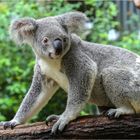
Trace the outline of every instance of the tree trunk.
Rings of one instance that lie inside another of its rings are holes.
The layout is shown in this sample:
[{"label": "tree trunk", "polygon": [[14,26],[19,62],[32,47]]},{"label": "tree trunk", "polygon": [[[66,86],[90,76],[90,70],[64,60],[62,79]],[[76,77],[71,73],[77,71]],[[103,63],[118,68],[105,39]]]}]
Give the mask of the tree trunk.
[{"label": "tree trunk", "polygon": [[44,122],[36,123],[28,125],[22,125],[18,126],[13,130],[7,129],[9,130],[3,130],[2,126],[1,128],[0,126],[0,139],[4,140],[7,139],[11,140],[15,140],[30,139],[28,140],[35,139],[62,139],[103,139],[105,138],[110,139],[123,138],[127,139],[129,138],[133,139],[140,138],[140,116],[125,116],[118,119],[109,119],[108,117],[100,116],[97,117],[93,116],[83,116],[70,123],[64,130],[64,131],[55,135],[51,135],[51,128],[54,123],[54,122],[51,123],[47,126]]}]

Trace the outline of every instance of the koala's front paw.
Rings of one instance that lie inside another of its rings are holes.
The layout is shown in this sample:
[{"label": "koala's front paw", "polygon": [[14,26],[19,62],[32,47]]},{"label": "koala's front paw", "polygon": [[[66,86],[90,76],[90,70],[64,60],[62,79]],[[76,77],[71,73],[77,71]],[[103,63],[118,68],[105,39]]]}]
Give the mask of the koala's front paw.
[{"label": "koala's front paw", "polygon": [[4,126],[2,127],[6,130],[8,128],[14,129],[14,127],[20,124],[20,123],[15,120],[11,120],[11,121],[4,122],[0,122],[0,126]]},{"label": "koala's front paw", "polygon": [[113,109],[109,109],[106,114],[109,118],[114,118],[112,117],[117,118],[118,118],[122,115],[133,114],[135,113],[135,109],[134,111],[133,108],[125,107],[120,107],[122,108]]},{"label": "koala's front paw", "polygon": [[53,125],[52,130],[52,134],[55,134],[60,131],[60,132],[63,131],[64,127],[72,120],[68,117],[63,115],[61,115],[57,122]]},{"label": "koala's front paw", "polygon": [[111,119],[114,118],[119,117],[117,114],[117,110],[115,109],[110,109],[104,114],[107,116]]},{"label": "koala's front paw", "polygon": [[58,115],[53,115],[55,114],[48,116],[46,119],[46,125],[48,125],[48,123],[53,121],[54,120],[58,120],[60,116]]}]

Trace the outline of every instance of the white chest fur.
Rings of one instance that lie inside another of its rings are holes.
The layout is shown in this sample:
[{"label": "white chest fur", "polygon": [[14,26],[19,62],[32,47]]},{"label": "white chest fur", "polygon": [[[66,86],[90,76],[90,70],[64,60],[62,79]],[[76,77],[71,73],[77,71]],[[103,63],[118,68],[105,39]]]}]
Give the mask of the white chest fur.
[{"label": "white chest fur", "polygon": [[68,89],[68,80],[66,76],[66,75],[61,72],[60,71],[60,60],[53,60],[47,61],[40,59],[39,62],[39,64],[41,68],[42,73],[46,75],[46,76],[51,78],[56,82],[57,82],[59,86],[65,90],[67,93]]}]

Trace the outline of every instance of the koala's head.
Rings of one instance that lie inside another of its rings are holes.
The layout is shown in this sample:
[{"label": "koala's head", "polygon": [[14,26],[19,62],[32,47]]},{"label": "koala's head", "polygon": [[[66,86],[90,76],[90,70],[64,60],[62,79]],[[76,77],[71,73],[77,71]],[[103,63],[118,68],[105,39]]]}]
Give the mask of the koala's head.
[{"label": "koala's head", "polygon": [[16,43],[21,44],[25,43],[28,44],[34,48],[35,53],[42,57],[52,59],[56,59],[61,57],[69,50],[70,46],[70,37],[71,33],[76,33],[83,29],[85,24],[88,20],[88,19],[85,15],[85,14],[78,12],[71,12],[57,16],[44,18],[36,20],[32,18],[22,18],[15,21],[11,24],[10,29],[10,33],[12,38]]}]

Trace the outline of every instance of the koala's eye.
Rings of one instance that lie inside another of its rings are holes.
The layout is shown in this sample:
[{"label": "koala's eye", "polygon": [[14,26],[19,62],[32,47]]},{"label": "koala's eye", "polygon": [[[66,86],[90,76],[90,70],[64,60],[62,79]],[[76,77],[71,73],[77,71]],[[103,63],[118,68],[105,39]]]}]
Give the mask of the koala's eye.
[{"label": "koala's eye", "polygon": [[46,44],[48,42],[48,38],[46,37],[44,37],[42,41],[43,44]]}]

